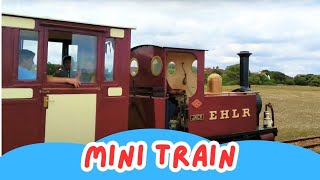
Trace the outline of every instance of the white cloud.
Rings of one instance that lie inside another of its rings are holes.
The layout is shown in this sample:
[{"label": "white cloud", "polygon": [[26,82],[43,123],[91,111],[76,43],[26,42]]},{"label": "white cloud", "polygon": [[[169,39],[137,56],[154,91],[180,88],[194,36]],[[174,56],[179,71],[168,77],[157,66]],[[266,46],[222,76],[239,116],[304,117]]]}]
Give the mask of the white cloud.
[{"label": "white cloud", "polygon": [[40,1],[4,0],[2,5],[5,12],[19,13],[40,16],[49,16],[55,18],[104,24],[110,24],[138,27],[132,34],[132,46],[143,44],[153,44],[163,46],[173,46],[211,50],[206,53],[206,67],[214,66],[225,67],[238,62],[237,53],[242,50],[248,50],[253,53],[251,57],[250,67],[251,71],[259,71],[263,69],[278,70],[292,76],[296,74],[311,73],[320,74],[319,60],[320,56],[320,25],[317,21],[320,15],[320,3],[316,1],[261,1],[224,1],[207,1],[203,0],[177,1],[104,1],[100,0],[94,1],[78,1],[74,0],[62,1]]}]

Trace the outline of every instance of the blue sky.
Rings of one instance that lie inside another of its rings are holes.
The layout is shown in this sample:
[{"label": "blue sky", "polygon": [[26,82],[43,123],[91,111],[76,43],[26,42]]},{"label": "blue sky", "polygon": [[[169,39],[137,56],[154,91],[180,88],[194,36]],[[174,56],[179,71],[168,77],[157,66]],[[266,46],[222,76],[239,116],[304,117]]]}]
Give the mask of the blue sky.
[{"label": "blue sky", "polygon": [[250,66],[251,71],[259,71],[266,69],[280,71],[292,76],[309,73],[320,74],[320,1],[305,0],[297,1],[288,0],[279,2],[274,0],[267,1],[255,1],[251,0],[241,1],[230,0],[224,1],[196,0],[179,1],[159,0],[148,1],[144,0],[127,1],[123,0],[113,1],[94,0],[90,1],[72,0],[58,0],[54,1],[44,0],[2,0],[2,11],[11,13],[35,16],[42,16],[74,21],[88,22],[126,26],[132,26],[137,28],[132,34],[132,47],[142,44],[152,44],[166,46],[207,49],[205,67],[218,66],[224,68],[230,65],[238,63],[239,59],[236,54],[242,50],[252,51]]}]

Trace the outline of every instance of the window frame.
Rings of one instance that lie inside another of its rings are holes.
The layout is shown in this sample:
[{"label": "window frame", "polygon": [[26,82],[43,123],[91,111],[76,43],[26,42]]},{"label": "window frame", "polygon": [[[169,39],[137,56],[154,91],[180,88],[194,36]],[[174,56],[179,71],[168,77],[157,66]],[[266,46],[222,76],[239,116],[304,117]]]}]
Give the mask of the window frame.
[{"label": "window frame", "polygon": [[[160,75],[162,73],[163,67],[163,61],[161,57],[159,56],[153,56],[150,62],[152,62],[150,64],[150,68],[152,75],[156,77]],[[158,73],[156,73],[154,72],[152,67],[154,66],[152,66],[153,62],[158,58],[160,60],[161,64],[160,63],[161,67]]]},{"label": "window frame", "polygon": [[[198,60],[196,59],[195,58],[191,64],[191,71],[192,73],[197,75],[198,71]],[[193,71],[193,64],[196,60],[196,72]]]},{"label": "window frame", "polygon": [[[121,81],[118,76],[119,76],[119,73],[122,73],[118,70],[120,69],[122,69],[118,67],[122,65],[118,64],[120,63],[119,58],[119,51],[118,53],[119,46],[121,46],[121,40],[124,38],[111,37],[110,34],[110,29],[107,30],[107,31],[102,34],[102,36],[101,40],[102,46],[100,47],[102,52],[101,52],[102,54],[101,59],[102,57],[101,65],[102,71],[104,72],[105,68],[105,64],[104,59],[105,61],[105,47],[106,49],[105,40],[108,38],[113,38],[114,40],[114,72],[113,77],[114,77],[112,81],[106,81],[104,75],[104,73],[101,74],[100,79],[101,77],[101,83],[103,86],[110,87],[121,86]],[[129,71],[129,66],[128,69]],[[121,49],[121,47],[119,48]]]},{"label": "window frame", "polygon": [[[117,62],[116,64],[117,55],[116,50],[117,52],[117,38],[108,36],[106,36],[104,37],[103,50],[103,59],[102,57],[103,61],[103,82],[108,84],[109,83],[116,84],[114,83],[118,84],[116,82],[116,70],[115,72],[117,65],[116,66]],[[105,67],[106,58],[105,53],[106,55],[105,51],[106,47],[106,40],[109,39],[113,39],[114,50],[113,54],[114,52],[113,61],[113,71],[112,76],[113,76],[112,80],[107,80],[105,77],[105,73],[106,65]]]},{"label": "window frame", "polygon": [[[13,42],[14,47],[11,48],[14,48],[12,52],[14,53],[13,56],[13,72],[12,70],[13,83],[15,86],[20,87],[20,84],[25,84],[32,85],[32,84],[36,85],[40,83],[41,81],[41,61],[40,61],[42,54],[40,45],[41,43],[42,32],[38,29],[34,29],[16,28],[12,28],[14,31],[13,35],[14,43]],[[37,70],[36,75],[36,79],[34,80],[19,80],[18,77],[19,58],[20,42],[20,32],[22,31],[29,31],[36,32],[38,36],[37,41],[38,42],[37,49],[37,57],[36,66]]]},{"label": "window frame", "polygon": [[[130,63],[130,72],[129,72],[131,76],[132,77],[136,77],[138,75],[139,71],[139,62],[137,58],[131,58]],[[132,75],[131,70],[131,65],[133,61],[136,61],[137,63],[137,73],[134,75]]]},{"label": "window frame", "polygon": [[[44,59],[43,68],[45,68],[43,71],[44,77],[45,75],[44,86],[50,88],[73,88],[73,85],[65,83],[55,83],[49,82],[47,81],[47,77],[48,51],[49,33],[52,32],[59,32],[75,34],[91,36],[95,36],[96,38],[96,67],[95,78],[95,82],[89,83],[81,83],[81,87],[84,88],[97,87],[100,82],[100,76],[101,69],[98,67],[101,67],[99,58],[100,59],[101,58],[99,54],[100,53],[100,49],[99,45],[101,42],[100,38],[103,33],[100,32],[88,31],[79,30],[71,28],[65,29],[66,28],[54,27],[47,27],[45,28],[44,49]],[[61,42],[59,41],[50,41],[53,42]]]},{"label": "window frame", "polygon": [[[177,66],[175,62],[174,61],[170,61],[167,65],[167,72],[169,76],[175,76],[177,72]],[[175,64],[174,65],[174,70],[175,70],[173,74],[170,74],[169,69],[170,62],[171,63]]]}]

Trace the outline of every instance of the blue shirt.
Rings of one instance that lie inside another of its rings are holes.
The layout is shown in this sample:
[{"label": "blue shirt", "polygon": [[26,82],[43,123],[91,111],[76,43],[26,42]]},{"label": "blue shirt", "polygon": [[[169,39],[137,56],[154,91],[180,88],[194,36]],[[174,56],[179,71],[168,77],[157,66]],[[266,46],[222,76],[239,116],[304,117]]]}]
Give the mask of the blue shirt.
[{"label": "blue shirt", "polygon": [[27,69],[20,66],[18,68],[18,80],[36,80],[36,73],[32,71]]}]

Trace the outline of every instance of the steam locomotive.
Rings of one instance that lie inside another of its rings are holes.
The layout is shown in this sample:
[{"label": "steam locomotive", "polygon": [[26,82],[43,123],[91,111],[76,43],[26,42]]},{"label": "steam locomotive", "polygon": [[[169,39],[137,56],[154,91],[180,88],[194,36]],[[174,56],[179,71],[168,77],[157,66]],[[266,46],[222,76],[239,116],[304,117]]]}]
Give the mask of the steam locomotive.
[{"label": "steam locomotive", "polygon": [[[168,47],[162,47],[151,45],[141,45],[131,49],[131,67],[130,90],[129,113],[129,129],[146,128],[154,128],[152,127],[181,130],[213,140],[224,142],[235,140],[256,139],[274,140],[277,133],[273,119],[268,111],[265,112],[264,125],[259,128],[259,117],[262,107],[262,101],[260,95],[256,92],[251,90],[249,86],[249,56],[252,54],[247,51],[242,51],[238,54],[240,57],[240,88],[236,89],[231,92],[222,92],[222,78],[217,74],[213,74],[208,77],[208,87],[206,91],[204,88],[204,56],[205,50]],[[273,108],[266,104],[266,108],[270,107],[273,113]]]},{"label": "steam locomotive", "polygon": [[[250,53],[246,51],[240,52],[240,88],[230,92],[222,92],[222,78],[216,74],[210,75],[208,79],[208,88],[205,90],[204,75],[205,50],[170,47],[161,47],[153,45],[142,45],[131,48],[131,32],[134,28],[85,23],[9,14],[2,14],[2,153],[29,144],[47,142],[61,142],[86,143],[100,139],[111,134],[132,129],[147,128],[161,128],[184,131],[221,142],[236,140],[253,139],[274,140],[278,130],[274,126],[273,107],[267,104],[263,124],[259,126],[259,116],[262,106],[262,102],[259,93],[250,89],[248,78]],[[64,56],[71,56],[71,67],[67,70],[71,72],[68,77],[55,77],[55,68],[60,69],[64,64]],[[70,82],[73,78],[81,81],[81,86],[76,88],[71,84],[61,82]],[[22,51],[32,52],[33,56],[27,58],[22,55]],[[51,78],[56,78],[55,82],[51,82]],[[29,73],[28,78],[22,76]]]}]

